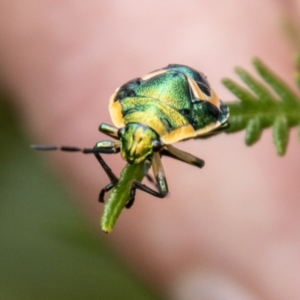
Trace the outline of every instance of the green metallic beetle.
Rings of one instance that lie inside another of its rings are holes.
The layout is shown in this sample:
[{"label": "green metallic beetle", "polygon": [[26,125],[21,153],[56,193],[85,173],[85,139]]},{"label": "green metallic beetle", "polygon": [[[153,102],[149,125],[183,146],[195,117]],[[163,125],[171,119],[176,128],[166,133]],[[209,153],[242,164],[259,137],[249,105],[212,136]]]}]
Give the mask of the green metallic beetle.
[{"label": "green metallic beetle", "polygon": [[[97,143],[93,149],[82,149],[74,147],[38,146],[32,146],[39,150],[47,150],[80,151],[84,153],[93,153],[110,179],[110,183],[101,190],[99,197],[99,202],[104,202],[105,193],[112,190],[110,197],[106,202],[101,222],[102,229],[106,232],[110,232],[123,208],[130,208],[134,201],[136,188],[154,196],[162,198],[166,196],[168,192],[167,182],[161,161],[161,156],[165,155],[198,167],[204,167],[204,161],[171,145],[176,142],[193,138],[198,138],[218,133],[228,127],[229,110],[210,87],[205,75],[187,66],[175,64],[171,64],[164,68],[149,73],[144,76],[130,81],[118,88],[111,97],[109,103],[109,110],[114,126],[102,123],[98,128],[101,132],[115,139],[115,141],[102,141]],[[99,153],[119,153],[127,163],[118,179],[102,158]],[[141,183],[142,179],[146,176],[151,179],[147,174],[151,164],[157,185],[157,191]]]}]

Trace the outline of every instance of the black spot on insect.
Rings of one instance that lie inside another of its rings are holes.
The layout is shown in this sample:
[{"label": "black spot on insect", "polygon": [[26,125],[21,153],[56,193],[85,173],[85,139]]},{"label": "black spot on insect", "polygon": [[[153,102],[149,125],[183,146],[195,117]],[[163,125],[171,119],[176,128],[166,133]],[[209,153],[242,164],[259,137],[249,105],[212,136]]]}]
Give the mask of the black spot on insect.
[{"label": "black spot on insect", "polygon": [[177,77],[181,75],[182,74],[184,73],[177,71],[173,71],[172,73],[172,77]]},{"label": "black spot on insect", "polygon": [[211,96],[211,90],[207,84],[206,86],[206,83],[202,81],[196,81],[197,84],[203,93],[204,93],[208,96]]},{"label": "black spot on insect", "polygon": [[142,81],[140,78],[137,78],[135,81],[136,85],[141,85]]},{"label": "black spot on insect", "polygon": [[131,89],[125,88],[120,90],[119,91],[116,96],[116,101],[119,100],[120,100],[131,97],[135,97],[136,95],[135,91]]},{"label": "black spot on insect", "polygon": [[220,113],[219,109],[214,105],[207,101],[206,102],[202,104],[205,105],[206,112],[207,114],[212,116],[216,118],[217,119],[219,117]]},{"label": "black spot on insect", "polygon": [[221,113],[217,107],[208,101],[204,100],[194,100],[192,103],[191,113],[187,118],[189,122],[195,130],[197,130],[204,127],[209,124],[218,120]]},{"label": "black spot on insect", "polygon": [[187,117],[190,116],[191,112],[191,110],[187,108],[185,108],[178,111],[183,115]]},{"label": "black spot on insect", "polygon": [[[194,117],[193,111],[191,109],[187,108],[183,109],[179,110],[179,111],[188,121],[193,127],[197,126],[197,122]],[[200,101],[197,101],[197,103],[200,103]]]},{"label": "black spot on insect", "polygon": [[124,85],[122,87],[130,89],[133,89],[140,85],[142,83],[142,79],[140,78],[136,78],[134,79],[129,81]]}]

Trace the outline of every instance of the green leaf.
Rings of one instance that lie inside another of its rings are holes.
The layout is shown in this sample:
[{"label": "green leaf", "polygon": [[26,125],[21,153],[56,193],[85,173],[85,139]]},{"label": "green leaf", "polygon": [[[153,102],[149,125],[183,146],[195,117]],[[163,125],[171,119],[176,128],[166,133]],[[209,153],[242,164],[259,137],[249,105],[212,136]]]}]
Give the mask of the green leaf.
[{"label": "green leaf", "polygon": [[266,86],[259,81],[255,79],[252,75],[243,69],[241,68],[236,68],[236,72],[243,81],[254,93],[257,97],[256,100],[259,100],[264,102],[268,104],[269,103],[276,100],[273,94],[266,87]]},{"label": "green leaf", "polygon": [[273,137],[274,143],[276,147],[278,155],[282,156],[285,154],[287,145],[288,143],[288,134],[289,134],[287,118],[283,116],[277,116],[275,120],[273,126]]},{"label": "green leaf", "polygon": [[251,104],[256,101],[255,97],[247,90],[238,84],[233,81],[233,80],[225,78],[223,81],[222,81],[225,86],[234,94],[245,104]]},{"label": "green leaf", "polygon": [[261,135],[262,129],[259,118],[254,118],[249,120],[247,125],[246,130],[245,143],[249,146],[253,144],[257,141],[258,141]]},{"label": "green leaf", "polygon": [[283,80],[282,80],[270,70],[258,59],[257,58],[253,60],[253,64],[257,71],[260,75],[270,86],[277,94],[281,99],[281,100],[291,104],[299,105],[299,99],[295,93],[285,84]]},{"label": "green leaf", "polygon": [[[270,70],[258,59],[253,59],[253,65],[261,78],[257,79],[242,68],[236,68],[236,72],[246,86],[246,88],[230,79],[226,78],[221,81],[240,101],[228,103],[230,110],[230,119],[229,117],[230,128],[225,132],[230,133],[246,129],[245,144],[252,145],[259,140],[263,129],[273,126],[273,132],[274,142],[278,155],[285,155],[288,139],[288,134],[291,127],[300,125],[300,101],[299,96],[288,87],[280,77],[276,75]],[[299,72],[300,66],[300,53],[297,57],[298,71],[295,79],[300,87],[300,76]]]},{"label": "green leaf", "polygon": [[103,214],[101,220],[101,228],[104,232],[109,233],[113,230],[115,224],[121,212],[124,208],[130,198],[130,193],[133,180],[134,181],[141,182],[145,174],[149,170],[150,164],[146,160],[139,164],[126,164],[121,173],[118,182],[112,191],[108,199],[105,204]]}]

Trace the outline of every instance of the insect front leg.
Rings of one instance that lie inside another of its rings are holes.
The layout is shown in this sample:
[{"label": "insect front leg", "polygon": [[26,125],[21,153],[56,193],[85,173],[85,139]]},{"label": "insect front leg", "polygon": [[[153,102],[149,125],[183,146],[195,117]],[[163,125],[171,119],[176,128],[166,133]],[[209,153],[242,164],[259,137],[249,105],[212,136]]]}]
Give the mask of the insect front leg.
[{"label": "insect front leg", "polygon": [[115,127],[105,123],[101,123],[99,127],[99,131],[115,139],[119,139],[119,135],[118,133],[119,129]]},{"label": "insect front leg", "polygon": [[157,183],[158,191],[156,191],[138,181],[133,181],[131,187],[130,194],[130,198],[125,207],[129,208],[133,205],[135,197],[136,190],[138,189],[143,191],[153,196],[160,198],[165,198],[168,193],[168,187],[164,171],[159,152],[154,152],[152,159],[152,165],[153,173]]},{"label": "insect front leg", "polygon": [[105,193],[106,193],[112,189],[116,184],[117,182],[113,183],[110,183],[108,184],[100,191],[98,199],[99,202],[104,203],[105,201],[104,196],[105,198]]}]

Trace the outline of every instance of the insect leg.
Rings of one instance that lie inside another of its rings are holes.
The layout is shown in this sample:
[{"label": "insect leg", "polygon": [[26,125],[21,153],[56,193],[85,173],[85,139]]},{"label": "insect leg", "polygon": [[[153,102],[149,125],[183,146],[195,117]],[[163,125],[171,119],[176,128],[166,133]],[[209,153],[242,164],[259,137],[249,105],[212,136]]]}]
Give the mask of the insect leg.
[{"label": "insect leg", "polygon": [[153,176],[147,171],[146,173],[145,171],[145,176],[149,182],[156,186],[158,190],[158,185]]},{"label": "insect leg", "polygon": [[133,189],[134,188],[131,188],[130,194],[130,198],[127,203],[126,202],[125,208],[129,209],[134,203],[135,197],[135,188],[134,190],[134,194],[133,192],[131,192]]},{"label": "insect leg", "polygon": [[187,163],[197,167],[202,168],[204,165],[204,161],[201,159],[191,154],[174,147],[175,146],[169,145],[165,145],[166,148],[161,151],[162,153],[162,155],[170,156],[171,157]]},{"label": "insect leg", "polygon": [[119,139],[118,130],[119,129],[115,127],[105,123],[101,123],[99,127],[99,131],[113,138],[118,139]]},{"label": "insect leg", "polygon": [[158,185],[154,178],[151,174],[147,173],[145,176],[149,182],[156,186],[157,190],[158,189]]},{"label": "insect leg", "polygon": [[155,197],[162,198],[166,197],[168,191],[161,191],[161,188],[158,184],[159,190],[160,191],[156,191],[145,185],[137,181],[133,181],[131,187],[130,193],[130,197],[126,205],[125,206],[126,208],[130,208],[133,204],[135,199],[136,189],[142,190],[143,191]]},{"label": "insect leg", "polygon": [[154,152],[152,160],[152,166],[154,175],[157,183],[158,191],[156,191],[138,181],[133,181],[131,187],[130,194],[130,198],[125,207],[130,208],[134,202],[136,190],[137,189],[141,190],[151,195],[159,198],[163,198],[167,195],[168,191],[168,188],[167,183],[160,156],[159,152]]},{"label": "insect leg", "polygon": [[152,163],[152,167],[154,176],[158,185],[159,192],[160,196],[157,197],[160,197],[161,195],[162,198],[166,196],[168,192],[168,187],[167,183],[166,178],[161,160],[160,153],[158,152],[154,152],[153,154]]},{"label": "insect leg", "polygon": [[93,153],[112,183],[117,183],[118,179],[114,174],[107,164],[103,159],[99,153],[115,153],[119,152],[120,148],[120,143],[118,142],[106,141],[97,142],[93,149]]},{"label": "insect leg", "polygon": [[99,197],[99,202],[104,202],[104,199],[105,193],[109,191],[117,184],[118,180],[117,176],[115,175],[111,169],[104,160],[101,155],[97,152],[95,151],[97,150],[101,153],[116,153],[120,151],[120,144],[118,141],[114,142],[110,141],[103,141],[96,143],[96,144],[94,148],[94,154],[99,163],[109,178],[110,179],[110,183],[103,188],[100,192]]},{"label": "insect leg", "polygon": [[117,183],[110,183],[108,184],[100,191],[98,201],[102,203],[106,202],[105,201],[104,198],[106,192],[110,191],[115,185]]}]

